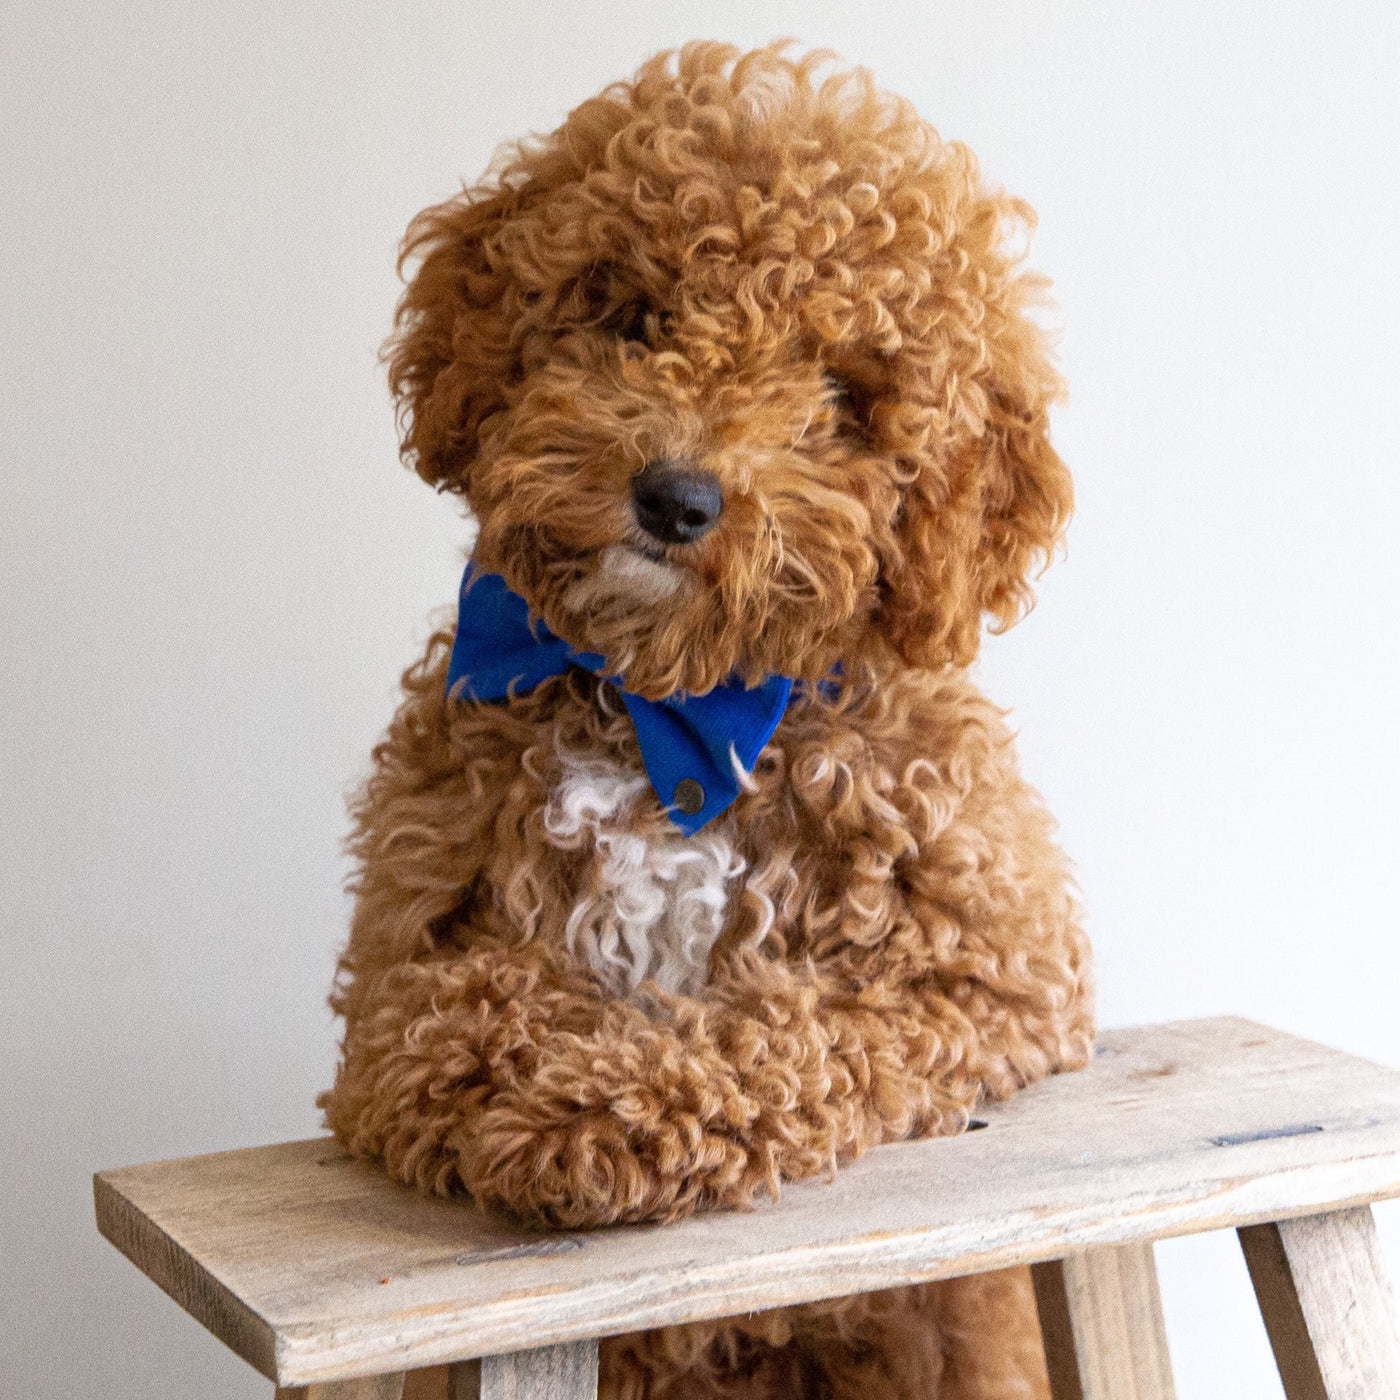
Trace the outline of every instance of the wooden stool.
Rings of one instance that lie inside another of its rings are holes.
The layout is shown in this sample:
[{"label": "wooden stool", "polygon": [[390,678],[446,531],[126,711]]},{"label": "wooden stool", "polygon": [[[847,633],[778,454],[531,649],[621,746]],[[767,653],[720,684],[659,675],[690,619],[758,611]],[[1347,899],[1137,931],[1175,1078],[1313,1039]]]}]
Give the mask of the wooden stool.
[{"label": "wooden stool", "polygon": [[434,1394],[456,1400],[581,1400],[595,1395],[599,1336],[1032,1263],[1055,1400],[1162,1400],[1173,1392],[1151,1241],[1223,1227],[1237,1228],[1289,1400],[1400,1398],[1400,1337],[1368,1202],[1400,1194],[1400,1074],[1238,1019],[1212,1019],[1106,1033],[1090,1068],[1045,1082],[984,1113],[965,1136],[878,1148],[830,1181],[787,1186],[780,1203],[658,1226],[556,1234],[526,1232],[463,1203],[424,1199],[320,1139],[103,1172],[94,1179],[100,1231],[197,1319],[289,1395],[314,1400],[386,1400]]}]

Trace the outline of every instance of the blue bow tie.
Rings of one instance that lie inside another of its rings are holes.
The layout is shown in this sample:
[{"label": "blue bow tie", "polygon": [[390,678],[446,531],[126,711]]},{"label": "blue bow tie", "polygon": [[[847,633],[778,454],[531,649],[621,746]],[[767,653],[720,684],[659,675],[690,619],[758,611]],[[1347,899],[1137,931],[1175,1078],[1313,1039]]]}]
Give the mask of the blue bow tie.
[{"label": "blue bow tie", "polygon": [[[632,719],[647,776],[669,816],[687,837],[693,835],[732,804],[741,790],[736,764],[747,773],[776,729],[788,705],[793,682],[788,677],[772,676],[751,689],[732,678],[703,695],[679,695],[653,702],[621,689],[622,699]],[[448,694],[481,701],[503,700],[513,693],[528,693],[549,677],[564,673],[571,664],[601,675],[607,663],[601,654],[577,651],[537,621],[532,628],[527,601],[511,591],[502,576],[475,572],[469,561],[460,587],[458,624],[448,674]]]}]

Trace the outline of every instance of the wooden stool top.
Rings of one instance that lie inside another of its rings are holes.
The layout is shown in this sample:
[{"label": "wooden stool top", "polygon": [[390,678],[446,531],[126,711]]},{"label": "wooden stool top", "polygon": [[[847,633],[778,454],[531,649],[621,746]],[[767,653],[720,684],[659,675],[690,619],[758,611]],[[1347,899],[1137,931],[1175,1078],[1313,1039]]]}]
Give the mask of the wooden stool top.
[{"label": "wooden stool top", "polygon": [[530,1232],[461,1201],[426,1200],[322,1138],[108,1171],[94,1178],[99,1229],[166,1292],[262,1373],[285,1386],[386,1372],[1040,1261],[1093,1247],[1294,1217],[1400,1195],[1400,1073],[1245,1021],[1223,1017],[1105,1033],[1090,1068],[1041,1083],[979,1115],[986,1128],[958,1137],[880,1147],[827,1182],[798,1183],[752,1212],[711,1214],[668,1225],[553,1234]]}]

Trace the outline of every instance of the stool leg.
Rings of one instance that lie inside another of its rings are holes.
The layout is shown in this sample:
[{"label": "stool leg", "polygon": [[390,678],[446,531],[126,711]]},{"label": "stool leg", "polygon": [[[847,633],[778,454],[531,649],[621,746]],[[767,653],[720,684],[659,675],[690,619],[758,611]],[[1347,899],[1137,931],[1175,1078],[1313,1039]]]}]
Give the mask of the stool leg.
[{"label": "stool leg", "polygon": [[1362,1207],[1238,1229],[1238,1233],[1288,1400],[1363,1400],[1400,1394],[1400,1336],[1394,1299],[1379,1251],[1371,1208]]},{"label": "stool leg", "polygon": [[277,1387],[274,1400],[401,1400],[404,1386],[404,1372],[309,1385],[305,1387]]},{"label": "stool leg", "polygon": [[596,1400],[598,1377],[598,1344],[596,1339],[582,1341],[483,1358],[479,1363],[459,1363],[451,1368],[452,1387],[450,1400]]},{"label": "stool leg", "polygon": [[1121,1246],[1102,1247],[1033,1266],[1032,1272],[1053,1400],[1174,1400],[1175,1395],[1151,1242]]},{"label": "stool leg", "polygon": [[480,1400],[482,1364],[481,1360],[471,1360],[452,1364],[449,1369],[448,1400]]}]

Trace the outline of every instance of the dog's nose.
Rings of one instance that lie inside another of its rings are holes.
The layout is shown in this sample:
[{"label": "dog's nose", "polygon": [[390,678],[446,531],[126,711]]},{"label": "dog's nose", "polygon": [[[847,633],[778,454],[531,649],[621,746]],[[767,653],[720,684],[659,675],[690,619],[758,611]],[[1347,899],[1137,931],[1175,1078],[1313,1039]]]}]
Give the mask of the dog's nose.
[{"label": "dog's nose", "polygon": [[634,514],[641,527],[659,541],[669,544],[683,544],[698,540],[714,526],[723,509],[723,497],[718,478],[711,472],[693,467],[687,462],[664,458],[651,461],[632,480],[631,486]]}]

